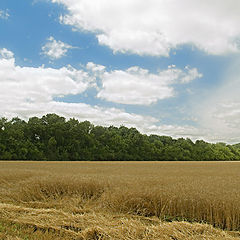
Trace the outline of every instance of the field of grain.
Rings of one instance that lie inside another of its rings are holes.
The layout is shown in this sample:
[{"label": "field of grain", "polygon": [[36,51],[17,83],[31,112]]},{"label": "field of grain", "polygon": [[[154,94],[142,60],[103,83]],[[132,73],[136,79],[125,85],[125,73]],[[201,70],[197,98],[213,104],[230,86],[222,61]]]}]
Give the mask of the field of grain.
[{"label": "field of grain", "polygon": [[187,239],[240,239],[240,162],[90,162],[2,162],[0,164],[0,239],[76,239],[80,240],[89,239],[117,239],[121,240],[146,239],[182,240]]}]

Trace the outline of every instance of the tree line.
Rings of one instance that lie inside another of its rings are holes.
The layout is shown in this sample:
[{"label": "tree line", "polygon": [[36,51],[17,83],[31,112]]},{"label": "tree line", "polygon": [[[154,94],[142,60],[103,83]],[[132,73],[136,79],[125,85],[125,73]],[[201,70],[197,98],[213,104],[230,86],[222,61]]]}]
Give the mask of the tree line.
[{"label": "tree line", "polygon": [[0,119],[0,160],[45,160],[49,161],[53,160],[66,161],[86,160],[95,161],[101,160],[112,161],[141,161],[145,160],[152,161],[158,161],[169,160],[173,161],[180,160],[194,160],[198,161],[205,160],[240,160],[240,144],[230,145],[223,143],[212,144],[201,140],[194,142],[190,138],[184,139],[185,138],[174,139],[169,136],[149,135],[142,134],[136,129],[123,126],[117,127],[112,126],[108,127],[99,126],[95,126],[88,121],[80,122],[75,119],[66,120],[65,118],[54,114],[48,114],[40,118],[36,117],[30,118],[27,122],[18,118],[14,118],[10,120],[3,118]]}]

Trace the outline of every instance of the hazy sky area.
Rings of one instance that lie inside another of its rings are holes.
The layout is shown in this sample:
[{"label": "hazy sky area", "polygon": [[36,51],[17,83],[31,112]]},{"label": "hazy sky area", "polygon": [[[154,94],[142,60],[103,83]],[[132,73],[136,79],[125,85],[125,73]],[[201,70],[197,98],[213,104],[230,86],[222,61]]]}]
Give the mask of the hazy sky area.
[{"label": "hazy sky area", "polygon": [[17,116],[24,119],[34,116],[40,116],[50,113],[56,113],[67,118],[74,117],[82,121],[87,120],[97,125],[108,125],[135,127],[143,133],[150,134],[169,135],[175,138],[181,137],[194,139],[202,139],[212,142],[224,141],[230,143],[240,142],[240,0],[234,0],[120,0],[0,0],[0,117],[11,118]]}]

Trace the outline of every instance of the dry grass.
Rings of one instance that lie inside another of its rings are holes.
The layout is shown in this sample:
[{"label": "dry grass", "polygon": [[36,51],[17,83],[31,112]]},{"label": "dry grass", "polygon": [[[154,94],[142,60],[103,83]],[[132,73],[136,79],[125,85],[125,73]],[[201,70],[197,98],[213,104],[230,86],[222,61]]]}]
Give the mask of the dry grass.
[{"label": "dry grass", "polygon": [[[174,239],[178,240],[189,239],[240,239],[238,231],[240,230],[240,194],[239,181],[240,163],[230,162],[135,162],[5,162],[0,162],[0,239],[120,239],[124,240],[137,239]],[[219,229],[228,230],[227,232]]]},{"label": "dry grass", "polygon": [[33,201],[41,201],[45,202],[46,201],[60,199],[65,197],[70,198],[76,196],[84,200],[94,199],[100,197],[104,191],[104,186],[93,180],[80,179],[71,177],[47,176],[49,177],[32,178],[26,181],[20,182],[14,192],[10,192],[9,196],[13,199],[17,201],[22,201],[26,202]]},{"label": "dry grass", "polygon": [[122,215],[118,215],[83,212],[80,214],[73,215],[62,210],[50,209],[40,209],[21,207],[10,204],[0,204],[0,219],[4,219],[8,222],[8,226],[18,226],[18,230],[23,230],[19,233],[19,237],[27,234],[31,234],[31,239],[44,239],[75,239],[79,240],[112,239],[122,239],[126,240],[135,239],[158,239],[165,240],[174,239],[178,240],[189,239],[210,239],[208,240],[226,239],[230,240],[239,238],[230,235],[223,231],[215,229],[211,226],[206,224],[192,224],[185,222],[177,222],[165,223],[156,218],[137,217]]}]

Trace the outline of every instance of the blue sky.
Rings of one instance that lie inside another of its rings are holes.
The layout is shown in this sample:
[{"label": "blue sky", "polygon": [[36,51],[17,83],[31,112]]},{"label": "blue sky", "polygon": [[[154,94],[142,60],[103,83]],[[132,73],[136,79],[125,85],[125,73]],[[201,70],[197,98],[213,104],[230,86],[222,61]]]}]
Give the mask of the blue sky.
[{"label": "blue sky", "polygon": [[177,1],[151,0],[147,1],[131,0],[114,1],[106,0],[27,0],[23,1],[13,0],[0,0],[0,116],[10,118],[16,116],[26,119],[35,115],[41,116],[52,111],[67,118],[74,117],[82,121],[88,120],[98,125],[110,125],[134,127],[147,134],[169,135],[175,137],[189,137],[193,139],[202,139],[213,142],[222,141],[232,143],[240,141],[238,126],[240,122],[240,98],[238,92],[240,86],[239,75],[239,46],[240,32],[238,25],[240,18],[240,4],[237,0],[223,1],[210,1],[204,0],[198,3],[189,0]]}]

